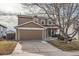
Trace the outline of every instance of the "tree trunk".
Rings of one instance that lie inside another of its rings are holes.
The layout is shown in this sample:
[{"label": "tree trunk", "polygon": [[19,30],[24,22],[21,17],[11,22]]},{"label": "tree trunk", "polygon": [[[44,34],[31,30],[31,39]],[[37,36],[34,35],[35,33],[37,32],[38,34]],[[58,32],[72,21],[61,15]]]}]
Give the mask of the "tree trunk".
[{"label": "tree trunk", "polygon": [[72,38],[67,34],[62,31],[61,31],[60,35],[64,38],[64,42],[67,43],[68,43],[72,42]]}]

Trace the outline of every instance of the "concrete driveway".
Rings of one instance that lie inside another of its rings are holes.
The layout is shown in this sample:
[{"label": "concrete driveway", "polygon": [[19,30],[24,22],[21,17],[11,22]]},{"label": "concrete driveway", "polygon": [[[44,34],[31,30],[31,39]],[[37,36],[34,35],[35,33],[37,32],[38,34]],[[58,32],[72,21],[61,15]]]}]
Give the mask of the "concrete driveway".
[{"label": "concrete driveway", "polygon": [[22,46],[22,51],[36,54],[40,55],[49,56],[65,56],[74,55],[72,53],[66,52],[63,51],[55,47],[48,43],[44,41],[36,40],[38,41],[34,40],[35,41],[31,40],[33,41],[24,41],[20,43]]}]

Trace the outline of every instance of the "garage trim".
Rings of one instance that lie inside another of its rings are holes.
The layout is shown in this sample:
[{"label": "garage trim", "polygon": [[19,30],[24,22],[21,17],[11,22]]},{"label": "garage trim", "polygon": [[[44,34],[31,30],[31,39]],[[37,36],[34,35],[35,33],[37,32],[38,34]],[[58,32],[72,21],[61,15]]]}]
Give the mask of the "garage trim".
[{"label": "garage trim", "polygon": [[[18,31],[16,33],[16,40],[20,40],[20,34],[19,30],[27,30],[27,28],[25,29],[17,29]],[[39,29],[36,31],[42,31],[41,35],[42,33],[42,39],[45,40],[46,39],[45,34],[45,30],[39,30]],[[34,29],[33,29],[31,30],[36,30]],[[30,30],[30,29],[29,28],[29,30]]]},{"label": "garage trim", "polygon": [[[20,34],[19,30],[36,30],[37,31],[38,30],[43,32],[41,33],[42,35],[42,39],[45,40],[46,38],[46,37],[45,33],[46,35],[45,31],[47,29],[43,26],[39,24],[32,21],[28,22],[27,22],[16,27],[17,30],[16,35],[16,40],[20,40]],[[40,28],[38,27],[22,27],[22,25],[29,24],[30,23],[34,23],[36,25],[40,26]]]},{"label": "garage trim", "polygon": [[30,30],[44,30],[44,28],[34,28],[22,27],[17,28],[19,29]]},{"label": "garage trim", "polygon": [[17,26],[16,27],[16,28],[23,25],[31,23],[33,23],[40,26],[40,27],[45,28],[44,26],[40,25],[40,24],[33,21],[28,21],[30,22],[26,22]]}]

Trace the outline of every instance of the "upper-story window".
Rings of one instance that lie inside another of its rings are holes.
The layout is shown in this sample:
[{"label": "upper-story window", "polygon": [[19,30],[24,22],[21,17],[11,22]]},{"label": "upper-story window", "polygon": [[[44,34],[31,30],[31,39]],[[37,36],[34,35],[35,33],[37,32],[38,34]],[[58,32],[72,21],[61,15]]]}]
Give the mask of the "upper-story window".
[{"label": "upper-story window", "polygon": [[39,21],[39,19],[38,18],[34,18],[33,21],[38,23]]},{"label": "upper-story window", "polygon": [[45,25],[45,20],[41,20],[41,24],[44,25]]},{"label": "upper-story window", "polygon": [[47,21],[47,25],[52,25],[53,24],[51,19],[48,19]]}]

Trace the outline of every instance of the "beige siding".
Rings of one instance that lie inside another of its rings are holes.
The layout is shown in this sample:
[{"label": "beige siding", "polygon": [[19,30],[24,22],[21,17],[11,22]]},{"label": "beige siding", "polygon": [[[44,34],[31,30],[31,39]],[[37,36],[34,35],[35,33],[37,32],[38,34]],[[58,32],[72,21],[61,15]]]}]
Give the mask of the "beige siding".
[{"label": "beige siding", "polygon": [[31,23],[23,25],[20,27],[24,27],[35,28],[42,28],[42,27],[32,22]]},{"label": "beige siding", "polygon": [[37,30],[19,30],[20,34],[20,40],[36,40],[40,39],[41,41],[42,37],[42,31],[37,31],[39,30],[35,31]]},{"label": "beige siding", "polygon": [[18,20],[18,25],[21,24],[25,23],[26,22],[32,21],[32,19],[24,17],[19,17]]}]

